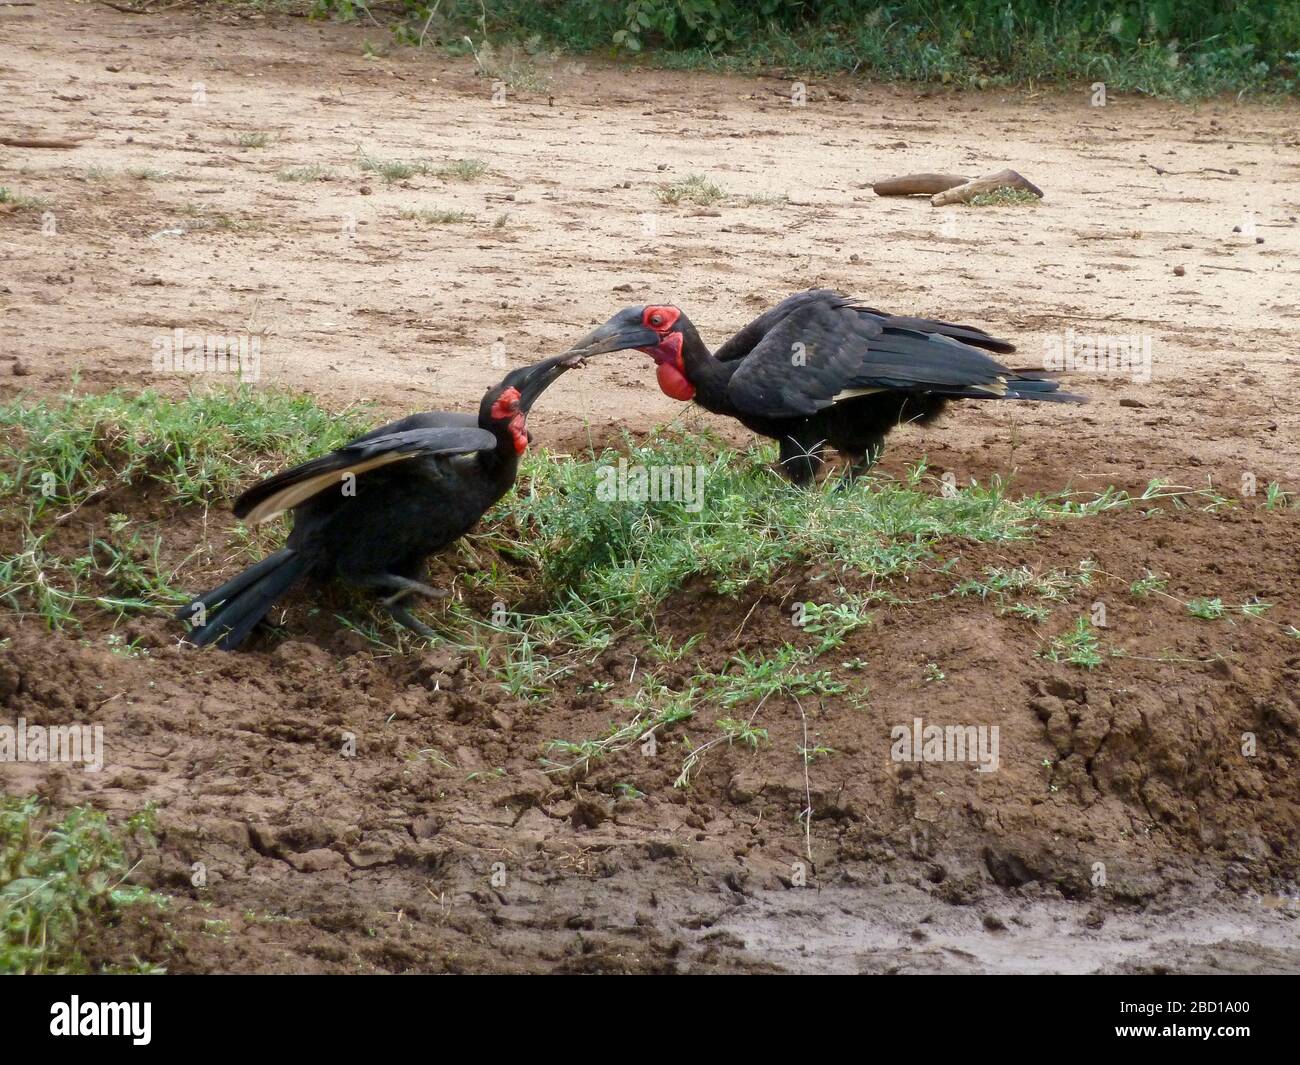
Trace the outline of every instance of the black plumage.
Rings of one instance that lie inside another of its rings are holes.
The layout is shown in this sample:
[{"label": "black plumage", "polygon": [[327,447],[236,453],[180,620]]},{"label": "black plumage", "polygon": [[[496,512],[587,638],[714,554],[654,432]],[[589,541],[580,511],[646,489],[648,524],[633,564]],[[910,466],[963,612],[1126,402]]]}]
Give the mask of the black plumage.
[{"label": "black plumage", "polygon": [[529,440],[525,417],[538,395],[577,360],[567,354],[514,371],[483,397],[478,414],[427,411],[384,425],[332,452],[265,479],[245,492],[234,504],[236,516],[255,523],[292,509],[295,521],[285,547],[186,605],[176,615],[195,625],[187,640],[197,646],[238,647],[281,595],[300,579],[337,577],[350,584],[388,593],[382,604],[401,624],[428,636],[432,632],[413,617],[402,603],[412,595],[433,598],[445,595],[420,581],[426,558],[468,532],[515,481],[519,459]]},{"label": "black plumage", "polygon": [[711,354],[688,318],[677,307],[655,305],[625,309],[571,349],[582,355],[632,346],[653,356],[661,388],[676,399],[691,399],[712,412],[733,417],[755,432],[779,441],[781,463],[795,483],[810,484],[822,464],[827,445],[851,458],[850,475],[866,468],[879,457],[886,434],[899,423],[932,421],[952,399],[1014,399],[1083,403],[1084,397],[1060,391],[1057,381],[1034,372],[1008,369],[985,352],[1011,353],[1015,346],[972,326],[890,314],[866,307],[831,290],[817,289],[795,294],[756,319]]}]

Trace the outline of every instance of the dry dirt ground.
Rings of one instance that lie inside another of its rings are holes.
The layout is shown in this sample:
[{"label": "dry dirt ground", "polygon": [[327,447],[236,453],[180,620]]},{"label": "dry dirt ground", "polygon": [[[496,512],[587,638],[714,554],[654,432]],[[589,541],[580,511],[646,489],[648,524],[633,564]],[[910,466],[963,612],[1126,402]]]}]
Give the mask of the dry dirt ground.
[{"label": "dry dirt ground", "polygon": [[[5,616],[0,685],[6,720],[103,722],[111,747],[103,774],[2,765],[4,789],[126,813],[157,801],[163,836],[139,876],[176,897],[168,924],[124,925],[104,946],[104,957],[147,956],[174,971],[1300,971],[1295,883],[1300,879],[1300,644],[1296,640],[1300,513],[1247,497],[1226,511],[1158,507],[1057,524],[1014,547],[954,545],[950,572],[928,572],[842,650],[866,661],[867,704],[832,698],[805,706],[811,738],[837,752],[803,769],[804,725],[794,704],[766,707],[767,748],[715,748],[688,790],[671,787],[681,759],[628,752],[567,779],[537,768],[547,740],[599,736],[617,716],[641,647],[616,645],[540,704],[513,701],[469,655],[443,647],[391,656],[294,605],[287,640],[228,656],[187,653],[164,619],[131,621],[147,657],[111,655],[95,618],[80,639]],[[1151,338],[1151,380],[1113,374],[1072,381],[1095,401],[1081,411],[1010,404],[967,405],[934,426],[896,431],[882,469],[895,475],[921,455],[962,482],[1001,473],[1022,490],[1141,488],[1153,478],[1242,496],[1243,476],[1300,491],[1299,276],[1300,146],[1296,106],[1213,101],[1189,108],[1125,96],[1092,108],[1088,92],[953,94],[851,82],[810,85],[806,108],[792,108],[789,83],[557,62],[547,91],[493,93],[472,62],[401,50],[367,58],[363,30],[290,19],[121,14],[101,6],[48,1],[0,10],[0,74],[6,135],[95,134],[72,151],[0,147],[0,184],[47,205],[0,215],[0,396],[148,386],[181,395],[193,381],[153,369],[153,342],[173,329],[262,338],[260,386],[307,390],[335,409],[365,399],[384,414],[473,403],[501,369],[555,351],[627,303],[677,302],[714,343],[789,291],[829,285],[891,310],[972,322],[1015,340],[1029,365],[1064,331]],[[992,564],[1067,569],[1094,560],[1120,658],[1091,673],[1035,657],[1033,627],[974,599],[923,600]],[[674,419],[745,437],[658,394],[645,360],[634,354],[596,361],[549,392],[529,425],[541,444],[576,450]],[[787,639],[782,603],[810,588],[807,572],[737,602],[689,591],[670,603],[662,624],[675,635],[707,634],[691,661],[661,668],[671,684]],[[916,170],[988,173],[1010,164],[1047,191],[1037,208],[949,208],[874,196],[872,180]],[[889,760],[889,726],[913,718],[1002,725],[1001,772]],[[212,545],[194,581],[225,574],[226,518],[173,513],[145,492],[78,517],[87,533],[113,509]],[[1170,575],[1170,595],[1276,603],[1265,619],[1197,620],[1171,598],[1137,604],[1123,590],[1148,569]],[[471,182],[425,173],[391,183],[357,165],[360,156],[486,163]],[[709,208],[661,204],[655,186],[705,173],[729,195]],[[463,210],[470,220],[430,226],[401,211]],[[278,172],[317,164],[331,181],[285,182]],[[358,736],[357,758],[339,757],[341,732]]]}]

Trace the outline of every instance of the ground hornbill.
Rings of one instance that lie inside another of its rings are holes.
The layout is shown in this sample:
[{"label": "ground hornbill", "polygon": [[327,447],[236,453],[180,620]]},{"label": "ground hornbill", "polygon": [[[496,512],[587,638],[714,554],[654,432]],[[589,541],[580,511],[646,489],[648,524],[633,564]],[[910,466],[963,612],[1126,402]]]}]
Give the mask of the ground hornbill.
[{"label": "ground hornbill", "polygon": [[674,306],[655,305],[626,308],[575,345],[570,353],[581,355],[635,348],[654,358],[660,390],[677,400],[693,400],[711,412],[730,415],[756,433],[778,440],[781,465],[796,484],[811,484],[821,466],[827,444],[853,460],[848,476],[862,471],[879,457],[885,435],[900,422],[929,422],[953,399],[1015,399],[1084,403],[1084,397],[1058,391],[1058,382],[1030,372],[1008,369],[978,349],[1009,354],[1015,346],[970,326],[889,314],[864,307],[832,290],[815,289],[795,294],[756,319],[711,354],[687,316]]},{"label": "ground hornbill", "polygon": [[267,478],[244,493],[234,505],[234,515],[255,524],[292,508],[295,522],[285,547],[179,610],[176,617],[192,622],[189,643],[230,649],[239,645],[280,596],[301,578],[337,576],[348,583],[389,593],[381,602],[394,619],[422,635],[434,634],[401,604],[411,595],[437,599],[447,594],[419,581],[426,557],[459,538],[514,484],[520,457],[530,441],[525,419],[535,399],[580,358],[565,354],[513,371],[483,397],[478,415],[428,411],[385,425],[326,455]]}]

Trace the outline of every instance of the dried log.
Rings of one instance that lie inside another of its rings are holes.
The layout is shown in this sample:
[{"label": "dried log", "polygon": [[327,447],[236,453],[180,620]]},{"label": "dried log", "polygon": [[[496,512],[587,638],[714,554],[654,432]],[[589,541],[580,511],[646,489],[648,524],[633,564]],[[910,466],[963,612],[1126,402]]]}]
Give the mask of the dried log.
[{"label": "dried log", "polygon": [[873,184],[872,189],[879,196],[900,196],[921,194],[932,195],[967,183],[971,179],[961,176],[927,173],[921,173],[886,179]]},{"label": "dried log", "polygon": [[94,134],[85,134],[62,138],[28,137],[10,137],[0,136],[0,145],[11,147],[30,148],[68,149],[77,147],[83,142],[93,138]]},{"label": "dried log", "polygon": [[1020,189],[1031,193],[1038,198],[1043,198],[1043,191],[1012,169],[1006,169],[995,174],[968,181],[964,184],[941,191],[931,197],[931,204],[936,207],[959,203],[968,203],[973,197],[1003,189]]}]

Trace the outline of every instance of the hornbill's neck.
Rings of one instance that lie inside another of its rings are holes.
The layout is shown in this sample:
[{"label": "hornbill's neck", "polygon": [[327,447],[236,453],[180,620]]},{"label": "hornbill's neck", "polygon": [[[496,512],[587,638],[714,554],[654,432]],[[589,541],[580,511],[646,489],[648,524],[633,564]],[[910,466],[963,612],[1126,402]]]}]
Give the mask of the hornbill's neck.
[{"label": "hornbill's neck", "polygon": [[732,408],[727,396],[727,386],[732,376],[741,364],[741,360],[726,363],[715,358],[690,321],[683,321],[679,327],[683,338],[682,358],[685,375],[695,390],[694,401],[714,413],[732,413]]}]

